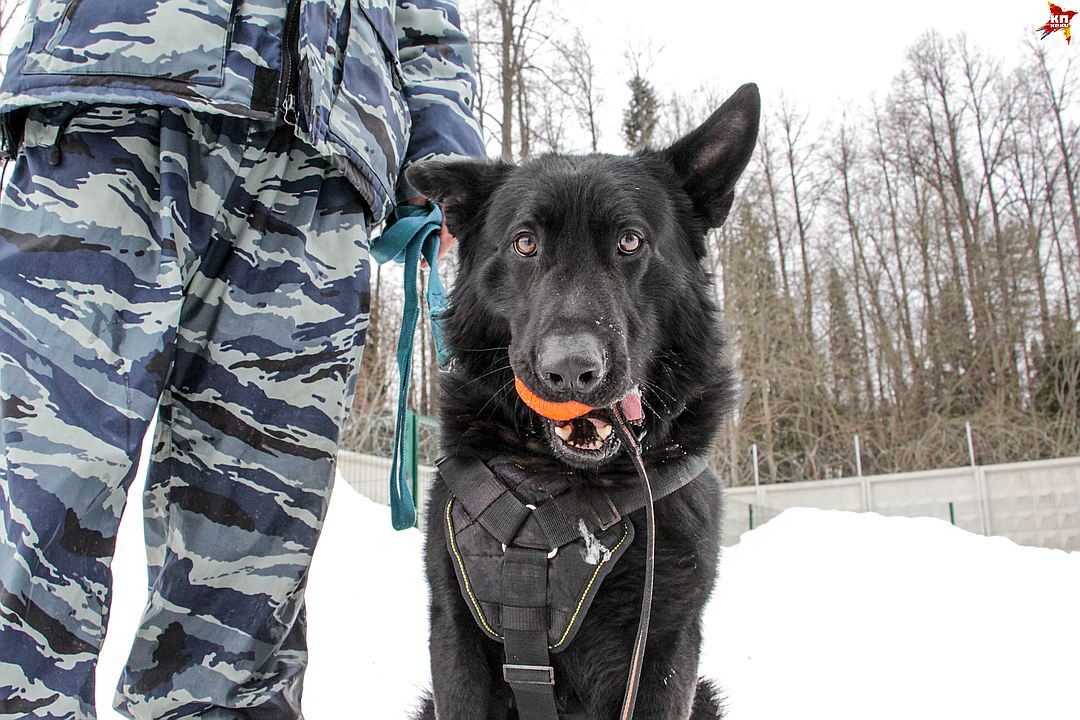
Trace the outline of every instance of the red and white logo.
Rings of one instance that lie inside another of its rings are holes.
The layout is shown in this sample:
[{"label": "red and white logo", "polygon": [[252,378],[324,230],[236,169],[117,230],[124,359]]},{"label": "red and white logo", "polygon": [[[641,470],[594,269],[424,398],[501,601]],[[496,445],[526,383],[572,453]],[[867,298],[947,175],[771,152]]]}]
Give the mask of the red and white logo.
[{"label": "red and white logo", "polygon": [[1042,32],[1042,38],[1044,39],[1052,33],[1059,30],[1063,31],[1067,44],[1071,44],[1071,21],[1078,11],[1064,10],[1059,6],[1048,2],[1050,10],[1050,20],[1045,24],[1037,28],[1035,32]]}]

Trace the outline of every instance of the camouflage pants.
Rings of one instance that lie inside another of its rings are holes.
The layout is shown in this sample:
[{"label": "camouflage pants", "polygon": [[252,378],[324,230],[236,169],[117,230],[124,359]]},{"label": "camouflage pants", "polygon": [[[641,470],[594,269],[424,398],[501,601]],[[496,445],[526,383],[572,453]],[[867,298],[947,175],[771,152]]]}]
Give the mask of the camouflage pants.
[{"label": "camouflage pants", "polygon": [[145,430],[160,400],[159,422],[144,501],[149,573],[148,604],[116,696],[116,708],[132,718],[297,718],[306,657],[303,589],[329,497],[338,435],[354,388],[368,311],[368,215],[360,194],[329,164],[284,127],[175,109],[52,106],[31,111],[22,150],[0,204],[0,390],[3,440],[0,486],[0,718],[94,718],[94,670],[108,615],[113,544]]}]

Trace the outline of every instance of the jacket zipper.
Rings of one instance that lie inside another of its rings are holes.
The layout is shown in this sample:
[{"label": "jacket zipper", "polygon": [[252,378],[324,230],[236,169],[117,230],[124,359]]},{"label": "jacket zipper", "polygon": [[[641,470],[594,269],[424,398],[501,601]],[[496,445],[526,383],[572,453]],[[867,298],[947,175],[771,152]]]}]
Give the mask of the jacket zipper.
[{"label": "jacket zipper", "polygon": [[295,126],[297,117],[296,104],[296,95],[298,83],[298,68],[300,4],[300,0],[289,0],[283,36],[283,60],[280,81],[279,94],[281,98],[281,117],[283,122],[291,126]]},{"label": "jacket zipper", "polygon": [[67,28],[79,4],[80,0],[68,0],[58,21],[55,29],[52,35],[48,40],[43,48],[45,52],[50,53],[54,52],[61,39],[66,35]]},{"label": "jacket zipper", "polygon": [[364,6],[363,2],[359,2],[357,5],[367,21],[378,41],[390,70],[392,86],[397,91],[401,91],[405,83],[404,77],[395,53],[393,51],[378,29],[367,10]]}]

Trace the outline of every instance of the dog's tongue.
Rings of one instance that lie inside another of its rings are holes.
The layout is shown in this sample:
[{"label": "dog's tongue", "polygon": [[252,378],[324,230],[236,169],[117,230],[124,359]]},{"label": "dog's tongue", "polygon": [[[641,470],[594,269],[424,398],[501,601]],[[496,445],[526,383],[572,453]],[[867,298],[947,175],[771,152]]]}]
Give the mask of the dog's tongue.
[{"label": "dog's tongue", "polygon": [[628,422],[637,422],[643,420],[643,411],[640,392],[637,389],[633,390],[620,401],[620,407],[623,415]]}]

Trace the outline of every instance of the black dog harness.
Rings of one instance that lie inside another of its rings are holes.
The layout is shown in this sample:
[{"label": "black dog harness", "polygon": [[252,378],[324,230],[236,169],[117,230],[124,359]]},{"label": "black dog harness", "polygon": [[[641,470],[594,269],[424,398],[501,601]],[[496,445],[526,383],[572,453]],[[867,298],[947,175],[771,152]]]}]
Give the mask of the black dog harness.
[{"label": "black dog harness", "polygon": [[[573,640],[600,586],[635,537],[634,527],[628,515],[683,487],[706,471],[707,463],[702,456],[685,456],[661,462],[649,470],[650,482],[640,487],[582,488],[569,473],[537,478],[507,459],[496,459],[487,464],[475,458],[452,456],[437,461],[439,471],[451,494],[443,513],[445,537],[463,597],[479,626],[487,636],[505,645],[504,679],[512,688],[521,720],[558,720],[554,672],[549,655],[565,649]],[[636,697],[636,680],[633,673],[628,688]],[[651,601],[651,587],[646,588],[647,600]],[[636,661],[642,649],[635,648]],[[647,629],[647,612],[642,615]]]}]

